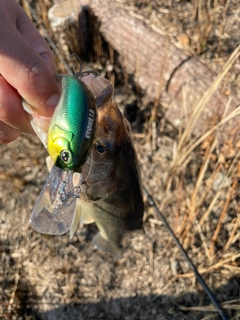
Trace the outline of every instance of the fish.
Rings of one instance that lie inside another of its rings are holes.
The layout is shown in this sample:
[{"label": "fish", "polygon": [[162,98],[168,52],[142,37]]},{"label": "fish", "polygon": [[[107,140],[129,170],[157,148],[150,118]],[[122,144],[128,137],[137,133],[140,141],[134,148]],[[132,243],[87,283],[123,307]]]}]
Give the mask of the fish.
[{"label": "fish", "polygon": [[[125,234],[131,231],[142,228],[144,209],[140,171],[136,151],[132,139],[130,124],[121,112],[117,104],[113,98],[113,87],[107,79],[99,76],[98,77],[88,74],[80,78],[86,85],[93,94],[96,100],[97,110],[97,124],[92,149],[85,162],[81,167],[81,172],[82,176],[79,196],[76,200],[76,206],[73,219],[70,228],[70,238],[72,238],[79,225],[95,223],[98,229],[98,233],[93,237],[92,242],[93,246],[98,249],[109,252],[115,257],[119,258],[123,255],[122,240]],[[49,172],[54,169],[54,160],[49,156],[46,160]],[[47,138],[47,134],[40,134],[41,137],[45,136],[43,143]],[[62,184],[59,180],[58,184]]]},{"label": "fish", "polygon": [[[70,232],[71,237],[77,227],[78,222],[84,223],[95,222],[99,231],[94,237],[92,242],[94,246],[105,251],[109,251],[113,256],[120,257],[122,254],[121,241],[125,233],[137,229],[141,229],[144,209],[141,188],[141,183],[140,172],[136,152],[132,141],[130,125],[119,109],[116,103],[111,98],[108,102],[98,107],[98,124],[96,136],[93,148],[92,147],[93,161],[89,157],[83,168],[83,191],[82,196],[78,200],[74,223]],[[91,165],[92,169],[89,175],[88,174]],[[84,178],[88,175],[87,179]]]}]

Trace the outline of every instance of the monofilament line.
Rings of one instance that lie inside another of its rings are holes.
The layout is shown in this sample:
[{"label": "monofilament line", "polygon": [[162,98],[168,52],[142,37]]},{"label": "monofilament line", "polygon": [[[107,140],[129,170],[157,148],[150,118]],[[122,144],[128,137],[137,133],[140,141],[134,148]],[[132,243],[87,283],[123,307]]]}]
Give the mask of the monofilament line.
[{"label": "monofilament line", "polygon": [[188,263],[190,267],[195,274],[202,287],[217,310],[219,314],[223,320],[229,320],[229,319],[220,305],[207,285],[195,266],[194,265],[184,249],[177,238],[164,217],[157,207],[153,199],[148,192],[144,186],[143,187],[143,191],[150,205],[154,210],[157,216],[162,222],[165,227],[184,257]]}]

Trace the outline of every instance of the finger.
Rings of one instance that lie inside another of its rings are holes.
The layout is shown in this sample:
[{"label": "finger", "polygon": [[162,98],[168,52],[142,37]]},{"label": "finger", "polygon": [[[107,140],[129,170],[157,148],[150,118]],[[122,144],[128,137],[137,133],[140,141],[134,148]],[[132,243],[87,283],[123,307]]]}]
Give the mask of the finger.
[{"label": "finger", "polygon": [[11,142],[18,138],[20,136],[21,132],[15,129],[14,129],[6,124],[0,121],[0,143],[3,144]]},{"label": "finger", "polygon": [[17,29],[36,52],[39,53],[44,60],[51,69],[55,74],[56,70],[54,60],[51,51],[49,47],[43,38],[39,33],[37,29],[26,13],[20,5],[15,1],[1,0],[1,8],[2,10],[10,21]]},{"label": "finger", "polygon": [[7,24],[8,28],[0,28],[0,37],[1,41],[0,56],[0,72],[10,85],[11,84],[26,101],[35,108],[36,112],[45,116],[51,116],[59,98],[59,90],[53,75],[52,69],[46,63],[42,57],[35,51],[32,48],[20,33],[16,31],[14,25],[9,23],[9,19],[0,12],[0,19],[1,25]]},{"label": "finger", "polygon": [[18,6],[17,13],[16,22],[16,26],[18,30],[24,38],[31,46],[42,58],[51,69],[53,73],[56,73],[56,69],[53,57],[50,49],[43,37],[40,35],[37,29],[33,23],[22,9],[21,7],[16,4],[17,8]]},{"label": "finger", "polygon": [[0,121],[5,123],[17,130],[32,134],[34,133],[27,116],[22,106],[21,98],[17,92],[4,78],[0,76]]}]

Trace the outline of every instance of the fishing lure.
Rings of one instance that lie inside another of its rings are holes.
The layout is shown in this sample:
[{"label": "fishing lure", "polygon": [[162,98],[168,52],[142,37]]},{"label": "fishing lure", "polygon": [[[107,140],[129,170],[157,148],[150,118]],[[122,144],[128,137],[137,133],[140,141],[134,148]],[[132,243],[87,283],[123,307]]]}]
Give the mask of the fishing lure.
[{"label": "fishing lure", "polygon": [[[97,116],[97,110],[96,101],[93,95],[81,79],[78,78],[79,74],[75,76],[65,75],[56,75],[57,80],[62,80],[62,93],[59,101],[52,118],[34,116],[30,106],[25,102],[23,103],[25,110],[31,113],[33,118],[31,122],[34,129],[46,147],[54,165],[51,170],[42,190],[38,198],[30,218],[31,225],[37,232],[54,235],[60,235],[66,233],[70,228],[74,218],[76,206],[76,201],[79,197],[82,181],[81,168],[87,159],[91,150],[96,130]],[[46,127],[49,128],[46,134]]]},{"label": "fishing lure", "polygon": [[82,166],[85,162],[90,152],[92,145],[96,128],[96,112],[97,112],[95,99],[90,91],[83,82],[74,76],[68,76],[63,76],[62,83],[62,93],[58,104],[51,119],[48,132],[47,147],[49,154],[57,167],[66,170],[71,170],[76,172],[80,171]]}]

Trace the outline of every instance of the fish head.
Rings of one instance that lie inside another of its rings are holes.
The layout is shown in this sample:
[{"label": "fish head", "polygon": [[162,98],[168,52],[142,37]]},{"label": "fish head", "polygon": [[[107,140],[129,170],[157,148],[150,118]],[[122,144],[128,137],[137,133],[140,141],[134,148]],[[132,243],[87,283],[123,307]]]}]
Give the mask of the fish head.
[{"label": "fish head", "polygon": [[102,106],[98,108],[99,115],[98,120],[98,124],[97,139],[95,140],[94,151],[95,157],[101,159],[105,160],[109,160],[110,158],[114,159],[121,151],[122,145],[128,140],[129,126],[126,119],[122,115],[116,103],[111,100]]},{"label": "fish head", "polygon": [[[87,182],[94,190],[91,194],[92,197],[97,199],[97,195],[102,192],[96,188],[105,181],[109,182],[104,188],[104,194],[111,193],[118,193],[119,190],[134,189],[134,185],[136,181],[136,188],[138,188],[140,184],[140,178],[139,167],[135,150],[132,140],[130,125],[126,118],[123,116],[116,103],[112,99],[98,108],[98,123],[96,135],[92,151],[93,155],[93,167],[87,180]],[[84,169],[90,165],[90,157],[87,164]]]}]

